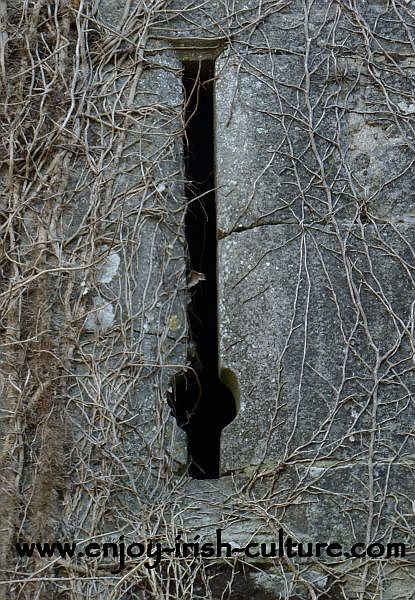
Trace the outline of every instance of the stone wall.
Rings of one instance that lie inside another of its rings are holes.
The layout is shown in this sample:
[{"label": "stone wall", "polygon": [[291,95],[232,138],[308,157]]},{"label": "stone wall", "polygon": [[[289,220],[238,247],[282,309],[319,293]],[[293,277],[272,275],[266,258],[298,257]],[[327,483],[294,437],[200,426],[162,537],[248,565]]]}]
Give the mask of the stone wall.
[{"label": "stone wall", "polygon": [[[14,541],[76,540],[82,550],[88,542],[155,541],[172,546],[177,538],[213,542],[218,528],[232,548],[278,539],[280,529],[296,541],[354,543],[413,542],[414,231],[414,10],[411,2],[234,1],[192,3],[181,0],[125,3],[105,1],[6,5],[0,14],[5,88],[2,183],[3,254],[2,313],[2,482],[3,502],[2,564],[4,597],[109,598],[410,599],[414,593],[412,558],[244,558],[236,552],[226,559],[165,556],[157,570],[147,569],[145,556],[128,562],[122,574],[114,574],[111,559],[15,559]],[[220,479],[192,480],[186,474],[186,440],[166,402],[174,375],[188,368],[192,351],[186,315],[191,294],[186,282],[184,99],[181,81],[183,60],[216,60],[215,112],[219,357],[222,376],[238,397],[238,415],[222,434]]]}]

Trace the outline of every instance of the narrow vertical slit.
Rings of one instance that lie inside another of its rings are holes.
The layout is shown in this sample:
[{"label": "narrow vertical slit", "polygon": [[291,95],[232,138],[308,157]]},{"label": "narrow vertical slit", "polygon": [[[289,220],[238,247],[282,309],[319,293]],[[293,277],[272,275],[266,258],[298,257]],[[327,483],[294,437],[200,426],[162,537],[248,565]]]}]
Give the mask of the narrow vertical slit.
[{"label": "narrow vertical slit", "polygon": [[188,276],[188,285],[191,298],[188,309],[188,316],[193,347],[190,369],[175,378],[173,408],[179,424],[186,432],[188,441],[188,474],[195,479],[211,479],[219,477],[220,463],[220,441],[222,429],[234,419],[236,413],[234,396],[219,378],[218,364],[217,282],[216,265],[216,211],[214,157],[214,61],[188,62],[184,63],[183,82],[186,100],[186,122],[185,135],[186,161],[186,192],[187,206],[185,229],[189,255]]}]

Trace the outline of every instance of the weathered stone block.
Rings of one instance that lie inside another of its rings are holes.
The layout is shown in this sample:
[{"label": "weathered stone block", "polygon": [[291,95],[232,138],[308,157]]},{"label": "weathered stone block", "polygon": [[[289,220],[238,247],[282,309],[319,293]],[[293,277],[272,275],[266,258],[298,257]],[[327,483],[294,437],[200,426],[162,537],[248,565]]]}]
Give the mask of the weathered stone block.
[{"label": "weathered stone block", "polygon": [[414,241],[412,228],[405,226],[323,228],[267,225],[228,236],[219,242],[220,351],[221,365],[235,373],[240,385],[240,409],[236,419],[222,432],[222,473],[260,463],[274,464],[294,456],[309,460],[344,457],[365,460],[368,456],[393,457],[399,450],[400,457],[409,457],[414,450],[410,431],[414,416],[411,396],[414,388],[413,341],[411,336],[414,257],[412,248]]},{"label": "weathered stone block", "polygon": [[[215,481],[188,481],[178,491],[179,505],[174,522],[178,530],[185,533],[186,541],[217,544],[217,528],[221,528],[221,541],[231,546],[233,560],[256,565],[248,576],[256,579],[259,589],[273,583],[273,598],[283,598],[284,581],[296,588],[299,597],[303,597],[305,583],[317,594],[324,593],[331,599],[336,599],[336,582],[351,594],[373,591],[369,578],[365,582],[364,569],[374,573],[380,564],[375,560],[351,558],[350,554],[353,544],[360,543],[359,552],[372,543],[381,543],[386,550],[389,543],[406,544],[406,549],[410,550],[412,536],[409,523],[414,519],[411,499],[414,489],[412,468],[403,462],[366,464],[362,461],[354,463],[317,462],[308,464],[294,462],[277,469],[269,464]],[[388,592],[399,590],[404,595],[410,588],[410,574],[413,564],[408,554],[400,560],[400,569],[394,573],[396,562],[382,560],[385,567],[382,577]],[[246,557],[240,550],[253,543],[252,552],[259,552],[260,544],[265,543],[269,551],[273,542],[278,549],[281,540],[284,546],[284,556],[265,557],[257,556]],[[289,535],[294,543],[313,544],[313,554],[306,559],[287,555],[286,542]],[[341,556],[336,557],[316,556],[316,543],[340,543]]]},{"label": "weathered stone block", "polygon": [[[95,202],[87,201],[88,187],[77,192],[76,172],[72,175],[73,228],[84,228],[86,235],[92,223],[95,228],[95,245],[88,249],[95,266],[74,292],[79,295],[83,328],[74,356],[76,367],[69,390],[74,436],[81,455],[86,452],[85,439],[89,447],[90,464],[78,463],[79,476],[94,480],[97,470],[116,500],[105,503],[106,518],[114,520],[119,502],[138,514],[154,492],[158,481],[175,471],[183,472],[187,460],[184,434],[178,428],[166,401],[166,391],[173,376],[187,361],[188,332],[187,327],[186,250],[183,229],[185,207],[183,164],[183,148],[181,140],[183,99],[178,59],[167,52],[151,56],[151,66],[135,81],[127,83],[128,64],[120,64],[116,75],[95,113],[90,115],[90,151],[106,149],[90,195]],[[91,525],[94,518],[85,506],[72,507],[70,499],[68,507],[80,519]],[[99,466],[109,455],[114,461],[114,469]],[[81,214],[84,206],[88,206],[89,215]]]},{"label": "weathered stone block", "polygon": [[[200,534],[205,542],[215,534],[215,527],[224,528],[224,537],[235,546],[243,547],[254,537],[266,542],[275,541],[280,527],[284,529],[285,535],[292,535],[294,539],[305,541],[337,541],[345,545],[346,552],[353,543],[367,540],[401,541],[411,545],[411,534],[410,525],[414,518],[411,498],[414,490],[413,467],[403,461],[366,463],[360,460],[354,463],[329,461],[310,463],[294,461],[278,469],[265,465],[213,481],[188,481],[178,489],[177,498],[181,500],[176,523],[191,535]],[[252,512],[246,510],[247,503],[252,505]],[[377,515],[372,522],[369,514]]]},{"label": "weathered stone block", "polygon": [[415,218],[415,207],[412,142],[415,107],[410,99],[410,91],[413,87],[413,65],[409,59],[403,62],[405,77],[385,67],[381,61],[368,72],[359,56],[340,58],[334,65],[327,50],[308,62],[301,54],[250,54],[242,56],[232,52],[224,53],[217,61],[216,108],[216,139],[219,236],[267,223],[312,222],[326,223],[341,220],[388,218],[411,221]]}]

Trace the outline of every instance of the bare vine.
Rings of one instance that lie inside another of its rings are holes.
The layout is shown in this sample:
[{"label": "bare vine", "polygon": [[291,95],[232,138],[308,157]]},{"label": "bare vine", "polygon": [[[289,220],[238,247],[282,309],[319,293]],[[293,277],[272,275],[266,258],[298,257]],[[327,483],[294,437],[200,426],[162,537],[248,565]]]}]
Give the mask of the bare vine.
[{"label": "bare vine", "polygon": [[[397,487],[394,466],[413,479],[413,424],[408,417],[413,400],[414,310],[413,182],[414,146],[415,5],[409,0],[378,0],[372,13],[363,0],[237,2],[221,0],[213,12],[209,2],[154,0],[119,3],[87,0],[0,0],[0,52],[1,108],[0,185],[1,469],[2,512],[0,542],[1,587],[4,598],[238,598],[240,580],[250,569],[260,573],[263,567],[240,559],[164,558],[159,570],[147,569],[145,557],[127,562],[127,569],[116,577],[112,560],[16,559],[11,550],[15,541],[70,539],[80,544],[129,538],[174,545],[177,534],[193,530],[184,516],[183,491],[188,484],[176,426],[165,397],[173,375],[188,365],[184,172],[182,164],[185,116],[177,38],[219,39],[226,45],[222,69],[233,69],[235,83],[224,126],[231,124],[240,102],[279,132],[268,158],[222,233],[224,238],[268,223],[294,227],[280,244],[272,240],[229,280],[229,293],[239,289],[265,260],[274,260],[295,247],[295,286],[275,357],[275,393],[257,467],[229,475],[231,493],[205,501],[195,489],[187,504],[218,515],[217,527],[240,522],[247,531],[254,518],[259,533],[276,534],[294,508],[325,499],[354,526],[353,508],[364,524],[367,544],[378,534],[389,540],[414,536],[405,507],[410,495]],[[345,579],[358,580],[358,600],[380,599],[385,578],[394,579],[394,566],[382,561],[333,565],[314,560],[322,580],[311,581],[305,564],[286,559],[275,567],[275,574],[285,584],[284,598],[297,598],[301,588],[308,598],[350,598]],[[344,353],[333,378],[325,363],[315,364],[308,348],[314,334],[317,278],[329,302]],[[363,465],[358,486],[366,494],[358,498],[325,488],[322,460],[340,466],[347,455]],[[330,402],[316,419],[309,437],[298,436],[307,401],[307,380],[330,390]],[[257,203],[271,174],[278,169],[282,193],[271,207]],[[272,100],[271,110],[244,96],[243,77],[256,81]],[[294,393],[287,404],[287,361],[300,342],[302,347]],[[283,427],[283,451],[277,465],[266,461]],[[382,432],[391,421],[396,422],[394,441]],[[360,437],[365,450],[351,451],[353,437]],[[312,478],[290,475],[305,465]],[[277,66],[281,54],[288,65],[285,75]],[[379,455],[385,456],[382,478],[377,471]],[[388,386],[397,392],[385,401],[383,390]],[[381,279],[388,268],[399,280]],[[277,15],[280,37],[273,38]],[[250,297],[241,303],[251,311]]]}]

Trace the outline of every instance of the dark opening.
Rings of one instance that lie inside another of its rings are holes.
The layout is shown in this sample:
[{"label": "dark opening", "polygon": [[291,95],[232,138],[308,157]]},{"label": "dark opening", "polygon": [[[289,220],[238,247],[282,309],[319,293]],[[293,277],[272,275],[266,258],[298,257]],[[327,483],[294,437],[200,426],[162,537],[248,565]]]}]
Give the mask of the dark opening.
[{"label": "dark opening", "polygon": [[235,401],[231,391],[219,380],[218,361],[217,286],[216,265],[216,213],[214,155],[214,61],[185,62],[183,77],[186,101],[185,153],[186,159],[186,189],[187,207],[185,227],[190,263],[188,267],[188,284],[191,296],[188,312],[191,335],[195,347],[194,355],[190,357],[191,368],[175,378],[172,405],[179,425],[185,430],[188,440],[189,476],[198,479],[219,478],[220,440],[222,429],[233,420],[236,414]]}]

